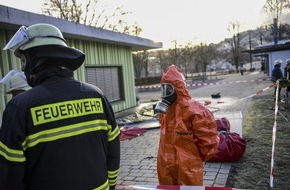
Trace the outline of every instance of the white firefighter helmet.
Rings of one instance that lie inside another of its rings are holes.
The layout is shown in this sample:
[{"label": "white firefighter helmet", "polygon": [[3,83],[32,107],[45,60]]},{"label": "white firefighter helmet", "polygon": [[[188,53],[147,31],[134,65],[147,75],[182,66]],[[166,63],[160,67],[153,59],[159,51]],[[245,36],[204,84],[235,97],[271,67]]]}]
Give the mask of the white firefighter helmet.
[{"label": "white firefighter helmet", "polygon": [[18,90],[22,91],[26,91],[26,90],[30,89],[30,87],[27,83],[26,78],[23,72],[21,72],[14,70],[10,70],[0,81],[0,83],[5,84],[7,88],[7,94],[11,94],[14,91]]},{"label": "white firefighter helmet", "polygon": [[44,23],[38,23],[40,24],[35,24],[28,27],[22,26],[19,29],[2,50],[9,50],[14,51],[14,55],[19,58],[21,57],[21,52],[28,51],[33,48],[37,47],[37,50],[32,55],[38,58],[53,59],[58,61],[60,66],[64,66],[73,70],[75,70],[81,66],[85,59],[85,55],[81,51],[71,47],[68,47],[64,38],[60,30],[56,27],[50,24]]},{"label": "white firefighter helmet", "polygon": [[274,65],[275,66],[282,66],[280,65],[284,62],[281,60],[275,60]]},{"label": "white firefighter helmet", "polygon": [[19,58],[19,50],[25,50],[34,47],[46,45],[56,45],[67,46],[62,34],[60,30],[56,27],[52,25],[43,23],[39,23],[41,24],[36,24],[28,27],[22,26],[11,39],[4,48],[3,50],[7,50],[8,49],[14,51],[15,55]]}]

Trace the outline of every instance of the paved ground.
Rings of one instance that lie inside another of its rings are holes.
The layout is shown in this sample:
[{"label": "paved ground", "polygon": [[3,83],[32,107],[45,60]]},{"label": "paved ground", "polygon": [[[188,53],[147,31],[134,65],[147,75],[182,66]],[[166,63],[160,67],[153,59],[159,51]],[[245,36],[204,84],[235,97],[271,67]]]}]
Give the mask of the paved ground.
[{"label": "paved ground", "polygon": [[[239,74],[233,74],[219,77],[214,81],[206,81],[207,85],[189,87],[191,96],[197,100],[211,102],[206,106],[212,110],[215,115],[219,117],[223,116],[230,117],[230,114],[235,113],[239,113],[240,117],[238,121],[232,118],[231,123],[232,127],[238,126],[236,130],[242,135],[242,124],[247,111],[247,108],[251,100],[250,96],[257,95],[257,92],[269,86],[271,83],[268,79],[267,75],[261,72],[254,72],[250,73],[246,73],[242,76]],[[139,127],[153,126],[153,128],[149,128],[145,133],[138,137],[128,140],[121,141],[121,168],[120,175],[118,178],[118,184],[129,185],[156,185],[158,182],[156,171],[156,163],[159,138],[159,132],[158,121],[157,123],[151,120],[151,123],[141,122],[135,125]],[[204,162],[204,186],[221,187],[225,187],[228,175],[231,167],[231,163],[222,163]],[[138,93],[142,105],[159,98],[160,91],[153,90],[149,92],[142,92]],[[212,99],[210,95],[218,92],[221,93],[221,98],[217,99]],[[117,113],[116,116],[127,115],[137,110],[133,109],[122,113]],[[274,93],[273,89],[270,89],[263,93]]]}]

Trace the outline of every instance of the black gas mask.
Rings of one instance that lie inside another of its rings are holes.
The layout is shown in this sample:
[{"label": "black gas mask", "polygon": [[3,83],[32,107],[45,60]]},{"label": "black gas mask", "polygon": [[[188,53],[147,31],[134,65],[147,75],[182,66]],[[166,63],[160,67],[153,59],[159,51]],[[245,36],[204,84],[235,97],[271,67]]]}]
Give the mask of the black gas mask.
[{"label": "black gas mask", "polygon": [[155,107],[155,112],[158,113],[166,113],[170,105],[171,105],[175,102],[177,98],[177,94],[174,87],[169,83],[162,83],[161,86],[161,98],[162,100],[157,103]]}]

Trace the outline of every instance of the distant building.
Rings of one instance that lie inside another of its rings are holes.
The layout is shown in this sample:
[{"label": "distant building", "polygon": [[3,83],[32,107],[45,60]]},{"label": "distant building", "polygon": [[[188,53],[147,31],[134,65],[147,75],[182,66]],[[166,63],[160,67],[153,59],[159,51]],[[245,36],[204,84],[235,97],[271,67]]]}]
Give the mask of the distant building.
[{"label": "distant building", "polygon": [[[274,42],[269,43],[258,46],[250,50],[247,50],[243,51],[254,55],[260,57],[261,57],[261,61],[263,65],[264,69],[264,72],[268,74],[271,78],[271,71],[274,66],[274,61],[279,59],[284,61],[281,67],[282,68],[284,68],[286,63],[286,60],[290,58],[290,39],[286,40],[281,40],[276,43],[278,44],[274,44]],[[282,69],[283,73],[285,71]]]}]

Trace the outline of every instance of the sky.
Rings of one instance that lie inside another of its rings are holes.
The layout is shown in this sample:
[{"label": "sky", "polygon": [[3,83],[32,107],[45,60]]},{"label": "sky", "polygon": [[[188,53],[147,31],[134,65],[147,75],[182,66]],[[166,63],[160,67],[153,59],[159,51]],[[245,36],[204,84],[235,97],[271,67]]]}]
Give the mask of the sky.
[{"label": "sky", "polygon": [[[146,38],[158,42],[162,42],[165,49],[173,47],[173,41],[176,41],[178,45],[184,45],[188,43],[197,44],[203,42],[208,44],[211,43],[217,43],[224,40],[225,38],[229,38],[231,34],[227,29],[231,22],[240,22],[240,31],[245,31],[251,29],[255,29],[265,23],[265,14],[263,11],[263,6],[267,0],[106,0],[109,6],[115,7],[117,6],[121,6],[123,11],[127,11],[131,13],[127,15],[128,23],[136,23],[142,30],[140,37]],[[0,4],[3,5],[27,11],[41,14],[41,7],[44,1],[45,0],[0,0]]]}]

